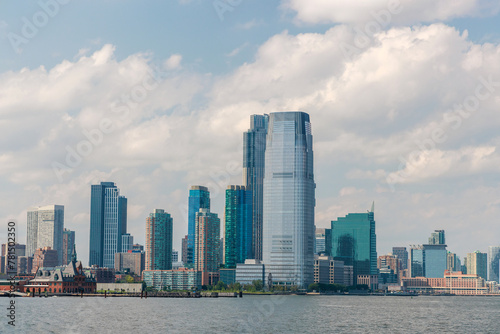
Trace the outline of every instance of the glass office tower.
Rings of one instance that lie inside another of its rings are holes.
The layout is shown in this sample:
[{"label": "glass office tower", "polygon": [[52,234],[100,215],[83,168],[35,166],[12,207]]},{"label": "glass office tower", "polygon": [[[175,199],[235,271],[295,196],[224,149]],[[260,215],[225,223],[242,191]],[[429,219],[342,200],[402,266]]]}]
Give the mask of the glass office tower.
[{"label": "glass office tower", "polygon": [[247,191],[252,191],[253,223],[253,232],[252,243],[254,258],[262,261],[262,249],[263,195],[263,188],[265,165],[266,138],[267,134],[269,117],[268,115],[250,115],[250,129],[243,134],[243,182]]},{"label": "glass office tower", "polygon": [[196,213],[198,213],[200,209],[205,209],[210,210],[210,194],[207,187],[202,186],[192,186],[189,192],[188,209],[188,232],[187,255],[187,261],[185,265],[192,268],[194,265],[195,238],[196,232],[195,233],[196,226]]},{"label": "glass office tower", "polygon": [[377,262],[376,239],[374,213],[372,205],[372,210],[367,213],[351,213],[344,217],[340,217],[335,221],[331,221],[332,233],[332,257],[336,260],[343,261],[345,265],[353,266],[353,276],[354,284],[357,284],[357,275],[377,275]]},{"label": "glass office tower", "polygon": [[500,246],[490,246],[488,250],[488,279],[489,281],[493,281],[500,282],[499,277],[500,277],[499,273],[500,261]]},{"label": "glass office tower", "polygon": [[252,227],[252,220],[253,216],[252,207],[252,192],[245,189],[245,186],[238,186],[230,185],[226,191],[225,216],[224,254],[224,263],[226,268],[236,268],[236,263],[244,263],[246,259],[253,259],[252,236],[253,232]]},{"label": "glass office tower", "polygon": [[306,287],[313,282],[314,248],[315,227],[314,223],[315,189],[313,166],[313,140],[309,115],[302,112],[281,112],[270,114],[268,131],[266,143],[263,212],[263,259],[266,269],[266,275],[272,274],[273,283],[278,284]]},{"label": "glass office tower", "polygon": [[121,251],[121,247],[122,235],[126,233],[127,207],[127,199],[120,195],[120,191],[113,182],[101,182],[100,185],[91,185],[91,193],[89,253],[89,266],[96,265],[100,267],[114,268],[114,254]]},{"label": "glass office tower", "polygon": [[170,215],[170,214],[161,209],[155,209],[155,211],[149,215],[146,221],[146,259],[145,270],[171,270],[172,268],[173,231],[173,220]]},{"label": "glass office tower", "polygon": [[27,216],[28,221],[27,240],[27,255],[32,257],[37,248],[51,247],[51,249],[56,250],[58,255],[58,263],[59,265],[63,264],[63,241],[64,219],[64,206],[60,205],[49,205],[36,208],[29,208]]}]

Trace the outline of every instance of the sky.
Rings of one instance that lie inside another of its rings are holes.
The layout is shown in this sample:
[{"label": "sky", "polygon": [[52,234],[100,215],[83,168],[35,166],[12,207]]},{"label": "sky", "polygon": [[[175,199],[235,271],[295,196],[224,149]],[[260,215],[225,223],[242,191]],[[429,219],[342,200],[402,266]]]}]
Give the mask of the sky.
[{"label": "sky", "polygon": [[65,206],[65,227],[76,231],[77,256],[87,264],[89,239],[90,185],[105,181],[115,182],[128,201],[128,229],[138,243],[145,244],[145,218],[156,209],[165,209],[174,218],[174,248],[180,250],[180,240],[187,232],[187,201],[190,185],[207,185],[212,193],[212,208],[223,220],[225,187],[230,184],[242,184],[242,133],[249,128],[249,115],[298,110],[310,113],[314,140],[316,195],[315,226],[328,228],[332,220],[352,212],[366,212],[374,200],[378,255],[389,253],[393,246],[424,244],[434,229],[445,229],[448,249],[460,255],[500,244],[500,133],[500,3],[488,0],[214,0],[152,0],[139,2],[127,0],[45,0],[26,2],[0,0],[0,222],[0,243],[7,240],[7,221],[16,220],[18,242],[26,243],[26,210],[33,206],[56,204]]}]

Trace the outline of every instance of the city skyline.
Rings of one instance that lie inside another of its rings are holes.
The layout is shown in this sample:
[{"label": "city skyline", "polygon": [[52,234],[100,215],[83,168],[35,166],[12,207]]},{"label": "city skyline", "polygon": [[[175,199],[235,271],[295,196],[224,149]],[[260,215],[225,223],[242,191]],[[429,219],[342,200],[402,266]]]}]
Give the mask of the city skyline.
[{"label": "city skyline", "polygon": [[[24,6],[14,3],[1,3],[0,30],[2,53],[0,57],[0,89],[8,93],[0,104],[0,111],[7,121],[1,124],[4,136],[0,175],[3,186],[0,220],[17,219],[19,240],[26,240],[26,209],[54,203],[65,205],[65,227],[75,231],[82,262],[88,262],[87,225],[90,218],[88,186],[103,181],[115,181],[129,198],[129,232],[144,245],[143,219],[153,208],[160,207],[171,213],[175,223],[174,247],[180,250],[180,238],[186,234],[186,191],[191,184],[206,184],[213,196],[212,211],[222,214],[224,207],[223,191],[228,184],[242,184],[242,133],[249,130],[248,116],[293,110],[307,111],[315,121],[315,171],[317,187],[316,226],[328,227],[331,220],[350,212],[361,212],[375,199],[378,207],[378,252],[387,252],[397,243],[403,246],[424,241],[432,229],[446,229],[448,247],[462,258],[469,252],[498,244],[499,189],[497,119],[500,72],[498,68],[498,8],[461,7],[450,7],[438,12],[433,4],[423,15],[413,3],[392,16],[385,26],[367,13],[388,10],[377,2],[365,12],[351,8],[350,15],[338,16],[340,8],[317,2],[312,9],[307,2],[275,1],[244,3],[223,14],[223,21],[210,3],[198,1],[171,2],[147,6],[132,4],[123,8],[123,16],[116,17],[114,3],[66,5],[17,53],[6,36],[10,33],[22,34],[23,17],[30,18],[42,9],[35,3]],[[162,16],[160,30],[150,18],[131,28],[138,13]],[[97,14],[95,26],[85,27],[79,13]],[[365,33],[367,23],[381,30],[380,34]],[[109,18],[121,29],[107,30]],[[192,30],[202,22],[204,29]]]}]

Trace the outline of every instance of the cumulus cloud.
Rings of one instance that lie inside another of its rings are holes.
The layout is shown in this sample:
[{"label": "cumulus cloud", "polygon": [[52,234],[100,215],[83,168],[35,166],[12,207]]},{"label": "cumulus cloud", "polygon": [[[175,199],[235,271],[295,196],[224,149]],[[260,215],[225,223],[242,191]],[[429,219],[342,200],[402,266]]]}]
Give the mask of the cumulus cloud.
[{"label": "cumulus cloud", "polygon": [[[433,220],[440,220],[442,228],[455,228],[443,208],[455,208],[446,199],[446,188],[453,184],[453,200],[464,206],[470,196],[476,196],[485,202],[477,208],[487,208],[483,221],[500,214],[500,207],[491,200],[497,191],[490,183],[485,196],[481,195],[482,184],[476,183],[478,175],[493,172],[498,165],[500,86],[500,46],[492,44],[473,44],[464,33],[441,23],[427,26],[392,28],[374,35],[364,45],[356,45],[356,32],[346,25],[335,26],[324,33],[291,34],[285,31],[272,37],[260,46],[252,62],[246,63],[227,75],[215,77],[201,73],[192,73],[182,66],[182,55],[173,55],[155,67],[149,54],[133,54],[124,59],[117,60],[113,44],[80,55],[73,61],[64,60],[52,68],[29,68],[0,74],[0,130],[4,139],[0,144],[0,178],[10,195],[1,194],[0,199],[5,205],[0,218],[15,217],[22,220],[28,206],[54,203],[66,205],[67,227],[77,229],[78,244],[84,257],[88,246],[89,185],[102,181],[115,181],[130,203],[130,232],[143,241],[145,216],[155,208],[162,208],[173,214],[175,223],[175,241],[187,231],[185,212],[188,186],[192,184],[208,184],[213,194],[213,210],[223,216],[223,192],[227,184],[241,184],[242,132],[248,129],[249,115],[288,110],[302,110],[310,113],[313,127],[317,191],[317,226],[327,226],[329,221],[350,212],[369,209],[372,200],[379,201],[381,232],[394,240],[406,233],[401,222],[416,212],[419,219],[412,218],[411,223],[426,218],[425,227],[432,231]],[[82,142],[90,141],[89,135],[96,142],[89,153],[63,173],[62,184],[53,170],[53,161],[68,165],[68,149],[84,151]],[[399,172],[410,175],[392,192],[385,178]],[[103,119],[109,119],[114,128],[108,133],[92,137],[101,127]],[[472,109],[468,104],[481,86],[479,104]],[[343,45],[355,46],[355,53],[346,55]],[[464,213],[464,219],[478,219],[477,212]],[[427,141],[434,138],[436,129],[440,129],[439,140]],[[480,229],[492,229],[485,223]],[[425,206],[417,206],[426,198]],[[405,161],[415,161],[415,167]]]},{"label": "cumulus cloud", "polygon": [[316,24],[317,23],[353,23],[358,24],[372,21],[379,22],[383,25],[402,24],[412,24],[420,22],[431,22],[448,20],[452,18],[496,14],[500,8],[499,2],[492,0],[363,0],[359,1],[341,0],[334,1],[326,0],[283,0],[283,7],[296,13],[296,19],[300,22]]}]

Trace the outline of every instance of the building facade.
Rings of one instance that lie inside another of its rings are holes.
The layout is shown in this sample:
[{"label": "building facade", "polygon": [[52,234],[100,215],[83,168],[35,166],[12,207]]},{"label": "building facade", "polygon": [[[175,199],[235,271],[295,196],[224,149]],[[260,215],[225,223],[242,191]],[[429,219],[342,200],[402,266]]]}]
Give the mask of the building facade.
[{"label": "building facade", "polygon": [[263,189],[265,169],[265,161],[266,139],[269,119],[269,115],[250,115],[250,129],[243,134],[243,181],[247,190],[252,192],[252,208],[253,234],[252,238],[253,248],[253,254],[256,259],[262,260],[262,246],[263,224]]},{"label": "building facade", "polygon": [[170,215],[170,214],[161,209],[157,209],[152,213],[150,214],[146,221],[146,270],[172,270],[172,258],[173,226],[173,220]]},{"label": "building facade", "polygon": [[280,112],[270,114],[266,145],[265,164],[263,218],[263,261],[266,266],[266,271],[272,275],[273,284],[289,285],[307,288],[313,281],[315,224],[314,226],[315,188],[313,165],[313,140],[309,115],[302,112]]},{"label": "building facade", "polygon": [[27,215],[27,255],[32,256],[36,249],[47,247],[58,252],[58,263],[60,266],[63,262],[63,241],[64,219],[64,206],[60,205],[49,205],[29,209]]},{"label": "building facade", "polygon": [[120,191],[113,182],[102,182],[98,185],[91,185],[90,223],[89,254],[89,266],[95,265],[102,267],[114,268],[114,254],[121,251],[122,234],[126,234],[127,226],[127,200],[124,196],[120,196]]},{"label": "building facade", "polygon": [[488,287],[484,279],[476,275],[464,274],[461,272],[449,272],[447,270],[441,278],[427,278],[423,277],[409,278],[404,278],[402,284],[404,289],[408,291],[413,291],[422,293],[437,294],[443,294],[443,293],[459,295],[484,295],[489,293]]},{"label": "building facade", "polygon": [[401,261],[401,266],[402,270],[408,269],[408,252],[406,248],[407,247],[393,247],[392,250],[392,254],[397,256]]},{"label": "building facade", "polygon": [[235,277],[235,281],[243,285],[250,285],[253,281],[260,280],[265,284],[265,267],[263,263],[259,260],[253,259],[248,259],[243,263],[238,263],[236,269]]},{"label": "building facade", "polygon": [[201,290],[202,282],[201,272],[185,268],[184,269],[174,270],[145,270],[143,273],[143,280],[147,286],[159,291],[162,290]]},{"label": "building facade", "polygon": [[499,277],[500,277],[499,273],[500,263],[500,246],[490,246],[488,250],[488,281],[491,281],[500,282]]},{"label": "building facade", "polygon": [[36,249],[33,257],[32,268],[32,273],[36,273],[39,268],[46,267],[52,268],[59,265],[58,254],[57,250],[53,250],[49,247],[42,248]]},{"label": "building facade", "polygon": [[314,283],[331,284],[339,284],[344,285],[352,280],[345,281],[345,270],[344,262],[335,260],[329,256],[315,256],[314,269]]},{"label": "building facade", "polygon": [[187,253],[185,265],[189,267],[193,267],[195,262],[195,249],[196,227],[196,215],[200,209],[205,209],[210,210],[210,194],[207,187],[201,186],[192,186],[189,192],[188,207],[188,232],[187,249]]},{"label": "building facade", "polygon": [[431,232],[431,237],[429,237],[428,244],[431,245],[444,245],[446,244],[445,239],[445,231],[443,230],[435,230],[432,234]]},{"label": "building facade", "polygon": [[475,251],[475,252],[467,254],[467,274],[477,275],[485,280],[488,279],[487,272],[488,263],[487,258],[487,254],[479,251]]},{"label": "building facade", "polygon": [[236,268],[236,263],[244,263],[245,260],[253,258],[253,247],[252,238],[253,234],[252,221],[253,217],[252,202],[252,192],[246,190],[244,186],[237,186],[231,185],[226,189],[225,208],[225,217],[224,254],[224,263],[226,268]]},{"label": "building facade", "polygon": [[145,270],[145,253],[138,251],[131,251],[124,253],[116,253],[115,256],[115,268],[114,266],[115,271],[123,272],[127,272],[130,274],[141,275],[142,271]]},{"label": "building facade", "polygon": [[[20,258],[26,256],[26,245],[16,243],[14,246],[8,246],[8,244],[1,244],[1,252],[2,258],[1,265],[2,263],[1,269],[1,273],[13,273],[11,274],[19,273],[19,264]],[[11,256],[14,252],[14,259],[9,259],[9,252]]]},{"label": "building facade", "polygon": [[124,253],[125,253],[132,250],[134,242],[133,241],[133,236],[128,233],[122,235],[121,248],[121,252]]},{"label": "building facade", "polygon": [[375,225],[373,205],[372,210],[367,213],[351,213],[344,217],[339,217],[336,221],[332,221],[332,255],[335,260],[342,261],[347,265],[353,265],[355,285],[358,275],[377,275],[377,263],[376,240]]},{"label": "building facade", "polygon": [[196,215],[195,236],[195,270],[202,272],[202,285],[212,285],[216,283],[214,278],[218,277],[218,271],[220,267],[220,220],[216,214],[211,212],[207,209],[200,209]]},{"label": "building facade", "polygon": [[461,271],[461,262],[459,256],[458,256],[454,253],[452,253],[448,251],[447,256],[447,270],[451,272]]},{"label": "building facade", "polygon": [[63,233],[63,244],[62,265],[66,265],[70,263],[71,262],[71,258],[75,244],[75,231],[71,231],[71,230],[64,228]]}]

